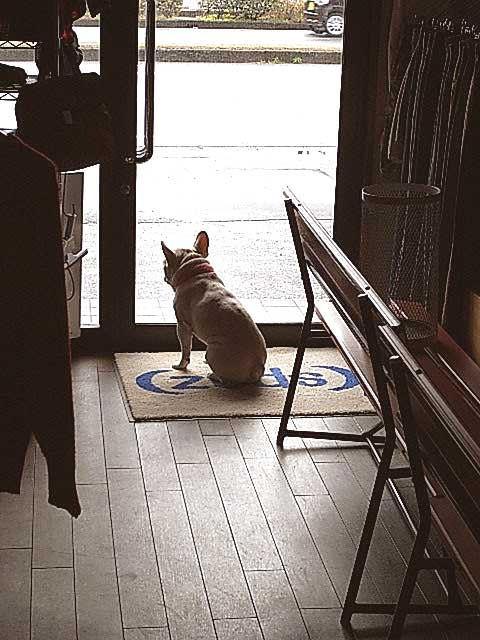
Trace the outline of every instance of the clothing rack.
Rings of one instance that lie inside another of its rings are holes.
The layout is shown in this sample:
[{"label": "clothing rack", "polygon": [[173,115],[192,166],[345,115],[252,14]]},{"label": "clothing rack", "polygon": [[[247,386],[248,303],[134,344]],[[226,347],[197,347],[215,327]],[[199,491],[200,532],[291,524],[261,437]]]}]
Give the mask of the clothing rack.
[{"label": "clothing rack", "polygon": [[463,36],[467,37],[480,38],[480,23],[474,22],[466,18],[456,17],[450,15],[427,17],[420,14],[414,13],[411,20],[412,24],[447,32],[453,35]]},{"label": "clothing rack", "polygon": [[[439,19],[454,20],[465,20],[473,22],[480,20],[480,8],[477,0],[422,0],[417,2],[416,10],[417,16],[433,16]],[[394,0],[401,3],[405,0]]]},{"label": "clothing rack", "polygon": [[435,16],[413,15],[405,25],[394,71],[386,117],[382,145],[381,172],[388,181],[423,183],[440,187],[442,194],[442,222],[440,246],[440,284],[442,295],[441,323],[455,335],[462,332],[456,329],[458,304],[468,276],[470,286],[480,289],[479,272],[480,263],[472,244],[474,210],[480,201],[480,189],[477,185],[480,174],[480,163],[477,159],[478,139],[477,114],[480,108],[480,20],[468,19],[466,7],[458,11]]}]

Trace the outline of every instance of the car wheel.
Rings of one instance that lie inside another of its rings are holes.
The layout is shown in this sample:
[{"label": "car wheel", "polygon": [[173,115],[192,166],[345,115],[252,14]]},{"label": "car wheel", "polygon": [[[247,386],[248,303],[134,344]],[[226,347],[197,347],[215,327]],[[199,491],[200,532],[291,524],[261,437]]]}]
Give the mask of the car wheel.
[{"label": "car wheel", "polygon": [[325,23],[325,29],[329,36],[335,36],[339,37],[343,35],[344,29],[344,18],[342,14],[338,13],[331,13],[328,17]]}]

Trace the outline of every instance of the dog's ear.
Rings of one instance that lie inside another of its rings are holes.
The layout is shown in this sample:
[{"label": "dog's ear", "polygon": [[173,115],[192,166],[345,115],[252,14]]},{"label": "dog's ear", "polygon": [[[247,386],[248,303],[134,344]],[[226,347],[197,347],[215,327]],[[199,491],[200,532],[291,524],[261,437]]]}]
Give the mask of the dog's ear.
[{"label": "dog's ear", "polygon": [[163,241],[161,241],[161,247],[168,264],[170,265],[174,265],[176,260],[176,256],[174,252],[167,247]]},{"label": "dog's ear", "polygon": [[204,231],[200,231],[197,235],[194,246],[194,250],[202,256],[206,258],[208,256],[209,240],[208,234]]}]

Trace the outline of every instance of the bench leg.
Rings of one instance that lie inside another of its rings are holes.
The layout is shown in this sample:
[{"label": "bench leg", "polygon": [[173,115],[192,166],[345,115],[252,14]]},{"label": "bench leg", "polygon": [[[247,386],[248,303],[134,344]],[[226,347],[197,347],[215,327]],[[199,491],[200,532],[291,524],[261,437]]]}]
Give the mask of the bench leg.
[{"label": "bench leg", "polygon": [[405,575],[400,593],[392,620],[388,636],[388,640],[401,640],[404,625],[415,586],[424,555],[429,536],[429,527],[423,529],[423,531],[419,530],[414,545]]},{"label": "bench leg", "polygon": [[340,622],[347,627],[350,623],[351,619],[357,608],[357,598],[370,547],[385,487],[389,478],[394,450],[396,445],[396,434],[381,356],[375,325],[369,300],[365,294],[360,294],[358,298],[368,344],[379,400],[385,433],[385,440],[383,449],[378,463],[378,467],[361,536],[360,542],[355,559]]},{"label": "bench leg", "polygon": [[408,389],[402,363],[397,356],[391,356],[390,362],[396,394],[398,399],[404,434],[419,515],[419,525],[410,558],[407,567],[399,597],[390,628],[388,640],[400,640],[403,628],[419,572],[425,561],[425,553],[431,530],[431,507],[423,469],[415,422],[412,414]]},{"label": "bench leg", "polygon": [[345,626],[349,625],[355,609],[358,593],[373,535],[384,491],[388,478],[396,442],[396,435],[394,429],[386,427],[386,433],[385,444],[383,449],[370,499],[365,521],[350,580],[341,617],[341,624]]},{"label": "bench leg", "polygon": [[297,350],[294,364],[280,423],[276,441],[278,446],[282,447],[290,416],[293,402],[297,386],[307,342],[310,334],[314,308],[313,302],[308,302],[307,309]]}]

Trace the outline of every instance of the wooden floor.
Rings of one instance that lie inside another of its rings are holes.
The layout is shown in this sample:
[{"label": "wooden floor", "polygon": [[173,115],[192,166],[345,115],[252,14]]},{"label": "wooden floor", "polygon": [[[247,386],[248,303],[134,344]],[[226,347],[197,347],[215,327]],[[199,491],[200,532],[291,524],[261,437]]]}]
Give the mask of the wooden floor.
[{"label": "wooden floor", "polygon": [[[36,446],[30,447],[21,496],[0,495],[0,640],[309,640],[336,640],[352,637],[339,626],[340,609],[347,584],[375,470],[370,454],[361,447],[341,448],[316,441],[287,440],[283,453],[273,445],[278,421],[253,419],[178,421],[132,425],[127,419],[111,358],[75,360],[74,386],[77,427],[77,478],[83,511],[77,521],[46,503],[46,465]],[[387,493],[362,589],[363,600],[392,601],[398,592],[412,539],[395,505]],[[457,640],[478,637],[480,626],[472,620],[411,617],[404,637],[409,640]],[[355,638],[384,639],[388,617],[379,616],[355,616],[354,621]],[[365,428],[372,418],[297,419],[296,423],[338,429]],[[443,596],[437,581],[426,573],[414,598],[419,602]]]}]

